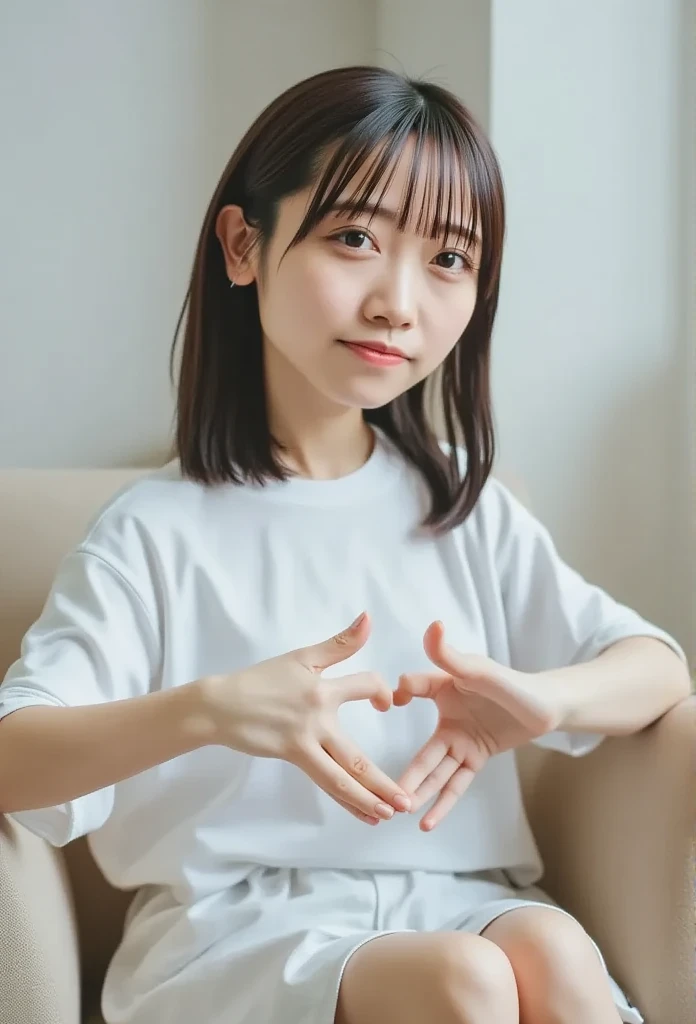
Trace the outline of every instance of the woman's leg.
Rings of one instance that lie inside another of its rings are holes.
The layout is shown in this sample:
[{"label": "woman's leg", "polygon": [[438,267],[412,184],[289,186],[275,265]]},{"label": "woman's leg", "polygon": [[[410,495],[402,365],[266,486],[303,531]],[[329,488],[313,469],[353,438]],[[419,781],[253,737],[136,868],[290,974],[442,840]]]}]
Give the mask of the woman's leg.
[{"label": "woman's leg", "polygon": [[495,944],[480,936],[453,932],[435,933],[396,933],[378,937],[361,946],[348,961],[341,984],[335,1024],[386,1024],[393,1021],[401,1024],[477,1024],[519,1024],[518,1000],[514,974],[506,956]]},{"label": "woman's leg", "polygon": [[580,924],[568,916],[550,908],[528,907],[509,911],[492,922],[482,934],[505,953],[515,974],[520,1005],[520,1024],[605,1024],[619,1024],[620,1017],[615,1005],[606,972],[589,937]]}]

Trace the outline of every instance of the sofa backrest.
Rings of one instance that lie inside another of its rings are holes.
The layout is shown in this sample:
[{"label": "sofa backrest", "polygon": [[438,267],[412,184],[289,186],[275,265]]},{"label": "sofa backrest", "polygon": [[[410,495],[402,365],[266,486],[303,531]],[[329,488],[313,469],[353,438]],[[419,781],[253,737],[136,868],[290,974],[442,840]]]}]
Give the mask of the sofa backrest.
[{"label": "sofa backrest", "polygon": [[[137,478],[144,470],[0,470],[0,682],[19,654],[22,637],[40,613],[61,559],[82,539],[88,522],[98,510],[120,487]],[[79,840],[65,849],[65,859],[72,886],[80,938],[83,978],[86,989],[98,984],[120,936],[125,911],[132,895],[115,891],[103,878],[92,859],[85,840]]]}]

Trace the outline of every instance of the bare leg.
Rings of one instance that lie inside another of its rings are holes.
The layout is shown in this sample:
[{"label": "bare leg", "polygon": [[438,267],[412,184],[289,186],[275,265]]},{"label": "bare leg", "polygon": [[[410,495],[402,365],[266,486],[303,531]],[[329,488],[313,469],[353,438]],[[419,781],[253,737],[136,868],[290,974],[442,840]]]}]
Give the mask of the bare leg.
[{"label": "bare leg", "polygon": [[484,930],[483,935],[502,949],[510,961],[516,978],[520,1009],[520,1024],[606,1024],[619,1024],[620,1017],[614,1003],[607,976],[594,946],[582,927],[571,918],[552,909],[531,907],[510,911],[494,921]]},{"label": "bare leg", "polygon": [[495,944],[479,936],[452,932],[435,933],[400,933],[377,937],[358,949],[348,961],[341,985],[335,1024],[433,1024],[492,1024],[520,1024],[515,980],[509,961]]}]

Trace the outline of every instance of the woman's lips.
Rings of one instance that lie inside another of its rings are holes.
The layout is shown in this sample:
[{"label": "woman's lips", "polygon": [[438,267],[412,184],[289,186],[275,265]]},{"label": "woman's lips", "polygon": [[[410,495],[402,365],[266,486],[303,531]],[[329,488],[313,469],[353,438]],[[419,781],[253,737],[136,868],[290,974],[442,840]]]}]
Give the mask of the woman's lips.
[{"label": "woman's lips", "polygon": [[400,365],[409,358],[399,349],[391,348],[381,344],[350,341],[340,341],[344,346],[364,361],[376,366],[393,366]]}]

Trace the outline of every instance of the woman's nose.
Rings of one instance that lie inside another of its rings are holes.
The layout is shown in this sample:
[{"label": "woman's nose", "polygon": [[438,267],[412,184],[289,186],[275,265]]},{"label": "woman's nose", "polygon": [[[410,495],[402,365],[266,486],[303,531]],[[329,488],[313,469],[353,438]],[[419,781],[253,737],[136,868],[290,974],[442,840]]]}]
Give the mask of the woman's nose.
[{"label": "woman's nose", "polygon": [[417,319],[417,308],[415,292],[415,285],[410,274],[405,273],[377,285],[365,304],[365,315],[370,321],[392,329],[407,329],[415,326]]}]

